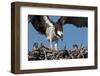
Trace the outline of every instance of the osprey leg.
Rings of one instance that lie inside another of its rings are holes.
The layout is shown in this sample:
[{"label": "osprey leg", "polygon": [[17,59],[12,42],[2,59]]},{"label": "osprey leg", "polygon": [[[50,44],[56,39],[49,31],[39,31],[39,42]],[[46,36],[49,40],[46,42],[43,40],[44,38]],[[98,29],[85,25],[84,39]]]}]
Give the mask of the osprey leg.
[{"label": "osprey leg", "polygon": [[56,39],[55,44],[54,46],[56,51],[58,50],[58,39],[57,41]]},{"label": "osprey leg", "polygon": [[55,43],[54,47],[55,45],[55,50],[59,50],[57,48],[57,43]]},{"label": "osprey leg", "polygon": [[50,38],[50,49],[52,49],[52,40]]}]

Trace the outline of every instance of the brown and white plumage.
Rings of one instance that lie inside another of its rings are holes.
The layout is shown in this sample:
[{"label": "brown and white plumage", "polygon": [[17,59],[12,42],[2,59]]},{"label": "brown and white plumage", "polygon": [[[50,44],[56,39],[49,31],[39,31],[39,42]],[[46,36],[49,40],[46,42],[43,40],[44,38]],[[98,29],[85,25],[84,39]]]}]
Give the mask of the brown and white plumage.
[{"label": "brown and white plumage", "polygon": [[35,16],[32,15],[27,16],[29,17],[29,22],[31,22],[33,26],[36,30],[37,31],[43,35],[45,35],[50,42],[50,46],[52,49],[52,43],[53,41],[56,42],[55,47],[56,51],[57,49],[57,43],[58,39],[62,39],[63,37],[63,26],[66,24],[72,24],[77,27],[81,27],[79,28],[84,27],[88,27],[88,18],[86,17],[63,17],[63,16],[59,18],[57,22],[52,22],[54,21],[50,20],[48,16],[46,16],[34,15]]}]

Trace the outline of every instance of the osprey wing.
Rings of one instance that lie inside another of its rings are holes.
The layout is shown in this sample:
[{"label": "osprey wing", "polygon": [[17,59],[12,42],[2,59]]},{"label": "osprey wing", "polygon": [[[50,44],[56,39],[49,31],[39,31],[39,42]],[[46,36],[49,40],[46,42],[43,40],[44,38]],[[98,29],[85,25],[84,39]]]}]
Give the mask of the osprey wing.
[{"label": "osprey wing", "polygon": [[36,15],[30,15],[28,16],[29,22],[31,22],[33,26],[36,30],[37,31],[42,34],[45,34],[46,32],[47,27],[53,26],[52,20],[51,22],[49,18],[47,17],[49,16],[44,16]]},{"label": "osprey wing", "polygon": [[88,27],[88,18],[86,17],[60,17],[60,18],[57,22],[57,23],[62,25],[67,24],[72,24],[77,27]]}]

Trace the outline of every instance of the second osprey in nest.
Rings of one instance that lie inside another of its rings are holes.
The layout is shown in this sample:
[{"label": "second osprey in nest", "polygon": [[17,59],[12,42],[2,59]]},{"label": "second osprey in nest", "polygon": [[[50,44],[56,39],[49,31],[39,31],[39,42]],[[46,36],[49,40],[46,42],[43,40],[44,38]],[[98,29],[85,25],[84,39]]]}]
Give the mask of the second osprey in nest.
[{"label": "second osprey in nest", "polygon": [[59,39],[63,40],[63,26],[66,24],[72,24],[77,27],[81,27],[79,28],[84,27],[88,27],[88,18],[86,17],[66,17],[68,16],[65,17],[63,16],[59,18],[57,22],[53,22],[48,16],[32,15],[29,15],[28,18],[29,18],[29,22],[31,22],[33,26],[36,30],[37,31],[43,35],[45,35],[50,42],[50,47],[52,50],[52,42],[55,42],[55,48],[57,51],[57,43]]}]

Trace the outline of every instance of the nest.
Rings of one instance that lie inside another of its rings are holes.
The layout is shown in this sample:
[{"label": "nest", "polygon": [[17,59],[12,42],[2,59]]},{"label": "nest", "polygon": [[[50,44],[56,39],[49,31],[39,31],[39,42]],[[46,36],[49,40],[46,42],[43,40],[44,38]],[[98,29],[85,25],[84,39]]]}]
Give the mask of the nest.
[{"label": "nest", "polygon": [[79,48],[75,46],[74,48],[69,50],[67,49],[62,49],[54,50],[56,49],[51,49],[43,45],[40,47],[35,47],[37,46],[33,47],[33,50],[31,51],[29,51],[28,55],[28,59],[29,61],[34,60],[53,60],[66,59],[77,59],[82,58],[80,59],[84,58],[88,58],[88,49],[84,47],[81,47]]}]

